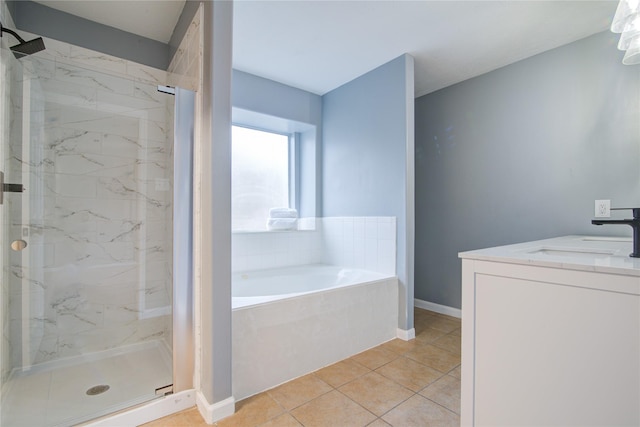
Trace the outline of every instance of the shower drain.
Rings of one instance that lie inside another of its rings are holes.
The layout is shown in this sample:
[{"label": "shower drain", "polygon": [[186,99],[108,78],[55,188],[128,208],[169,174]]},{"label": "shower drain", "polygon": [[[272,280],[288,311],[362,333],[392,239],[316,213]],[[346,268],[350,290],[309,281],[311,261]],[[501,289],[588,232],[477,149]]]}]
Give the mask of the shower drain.
[{"label": "shower drain", "polygon": [[86,394],[91,396],[93,395],[97,395],[105,392],[110,389],[110,385],[97,385],[90,388],[86,391]]}]

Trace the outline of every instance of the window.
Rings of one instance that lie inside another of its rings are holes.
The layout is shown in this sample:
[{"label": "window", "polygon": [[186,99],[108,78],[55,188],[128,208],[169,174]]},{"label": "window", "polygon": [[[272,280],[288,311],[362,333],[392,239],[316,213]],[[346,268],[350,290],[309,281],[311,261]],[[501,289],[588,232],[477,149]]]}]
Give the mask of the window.
[{"label": "window", "polygon": [[232,231],[246,231],[265,230],[270,208],[277,207],[289,207],[290,184],[289,163],[290,142],[292,136],[237,126],[232,126]]}]

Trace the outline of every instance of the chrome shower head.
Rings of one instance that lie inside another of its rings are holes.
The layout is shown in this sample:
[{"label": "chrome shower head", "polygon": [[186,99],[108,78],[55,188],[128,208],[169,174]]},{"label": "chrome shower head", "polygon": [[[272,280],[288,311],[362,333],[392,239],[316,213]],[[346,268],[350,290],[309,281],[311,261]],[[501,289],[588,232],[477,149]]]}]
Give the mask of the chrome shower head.
[{"label": "chrome shower head", "polygon": [[0,22],[0,38],[2,33],[6,32],[14,36],[20,43],[14,46],[10,47],[16,58],[19,59],[25,56],[30,55],[36,53],[45,49],[45,46],[42,37],[37,38],[29,41],[26,41],[21,37],[14,31],[3,27]]}]

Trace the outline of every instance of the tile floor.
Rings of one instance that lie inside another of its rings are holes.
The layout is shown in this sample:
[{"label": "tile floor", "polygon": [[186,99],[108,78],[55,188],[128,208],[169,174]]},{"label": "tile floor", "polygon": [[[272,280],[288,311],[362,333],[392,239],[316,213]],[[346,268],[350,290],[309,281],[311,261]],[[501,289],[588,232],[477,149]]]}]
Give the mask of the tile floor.
[{"label": "tile floor", "polygon": [[[216,426],[255,427],[324,426],[328,427],[391,426],[399,427],[458,426],[460,406],[460,320],[455,318],[415,308],[416,339],[408,342],[396,339],[362,353],[239,402],[234,415],[218,422]],[[144,427],[207,426],[195,408],[146,424]]]}]

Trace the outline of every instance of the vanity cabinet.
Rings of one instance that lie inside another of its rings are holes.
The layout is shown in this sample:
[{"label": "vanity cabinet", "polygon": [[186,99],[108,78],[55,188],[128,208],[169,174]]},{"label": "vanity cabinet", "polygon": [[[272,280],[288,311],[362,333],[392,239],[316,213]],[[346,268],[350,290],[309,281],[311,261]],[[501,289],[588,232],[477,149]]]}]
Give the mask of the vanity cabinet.
[{"label": "vanity cabinet", "polygon": [[462,253],[462,379],[461,422],[462,426],[586,426],[590,425],[611,426],[640,425],[640,265],[637,260],[627,261],[627,242],[605,242],[606,251],[597,249],[596,242],[582,247],[579,235],[563,238]]}]

